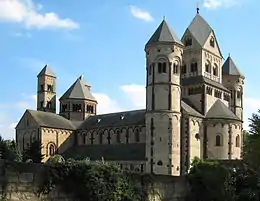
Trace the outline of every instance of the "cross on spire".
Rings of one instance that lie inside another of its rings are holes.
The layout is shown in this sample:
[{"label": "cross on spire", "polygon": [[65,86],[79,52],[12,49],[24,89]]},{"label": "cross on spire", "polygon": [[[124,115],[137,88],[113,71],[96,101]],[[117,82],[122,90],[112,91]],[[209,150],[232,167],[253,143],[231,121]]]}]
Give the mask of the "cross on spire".
[{"label": "cross on spire", "polygon": [[197,7],[197,14],[199,14],[199,10],[200,10],[199,6],[199,2],[196,3]]}]

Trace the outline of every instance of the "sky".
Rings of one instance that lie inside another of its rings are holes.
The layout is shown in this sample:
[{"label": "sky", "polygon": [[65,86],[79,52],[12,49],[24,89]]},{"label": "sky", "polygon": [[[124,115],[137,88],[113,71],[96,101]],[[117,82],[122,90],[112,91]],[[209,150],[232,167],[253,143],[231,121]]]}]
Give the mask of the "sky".
[{"label": "sky", "polygon": [[[79,76],[83,75],[85,80],[92,86],[92,92],[98,101],[98,113],[105,113],[136,109],[145,108],[145,61],[144,46],[165,16],[167,22],[180,38],[196,14],[196,0],[190,0],[76,0],[0,0],[0,134],[6,139],[14,138],[14,128],[27,108],[36,109],[36,99],[37,75],[46,63],[51,67],[57,76],[57,94],[59,98]],[[259,8],[260,0],[199,0],[200,13],[214,30],[223,55],[226,59],[229,53],[246,78],[244,92],[244,127],[248,129],[248,118],[260,108],[260,94],[257,82],[260,71],[257,60],[260,56],[260,42],[259,38],[260,24],[257,20],[260,16]]]}]

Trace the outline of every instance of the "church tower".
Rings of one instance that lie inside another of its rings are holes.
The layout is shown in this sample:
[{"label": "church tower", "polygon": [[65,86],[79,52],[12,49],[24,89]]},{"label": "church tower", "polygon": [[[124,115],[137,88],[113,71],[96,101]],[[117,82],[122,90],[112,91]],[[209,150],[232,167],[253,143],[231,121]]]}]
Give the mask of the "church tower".
[{"label": "church tower", "polygon": [[223,65],[222,70],[223,84],[226,88],[230,90],[231,95],[230,104],[230,108],[233,112],[239,119],[243,121],[243,90],[244,80],[245,78],[236,65],[231,57],[229,56]]},{"label": "church tower", "polygon": [[49,66],[45,65],[43,69],[40,72],[37,77],[38,77],[37,92],[37,110],[49,112],[56,113],[56,77],[55,75]]},{"label": "church tower", "polygon": [[90,116],[92,116],[96,115],[97,109],[97,101],[91,92],[91,86],[85,82],[83,76],[80,76],[62,96],[61,95],[60,102],[60,115],[70,120],[75,121],[82,121],[86,119]]},{"label": "church tower", "polygon": [[163,20],[148,42],[145,47],[146,57],[146,69],[147,71],[146,80],[146,156],[147,160],[146,165],[146,171],[150,173],[178,176],[180,175],[180,158],[181,154],[180,143],[181,135],[180,131],[181,105],[180,70],[181,72],[183,45],[182,43],[170,28],[165,20]]}]

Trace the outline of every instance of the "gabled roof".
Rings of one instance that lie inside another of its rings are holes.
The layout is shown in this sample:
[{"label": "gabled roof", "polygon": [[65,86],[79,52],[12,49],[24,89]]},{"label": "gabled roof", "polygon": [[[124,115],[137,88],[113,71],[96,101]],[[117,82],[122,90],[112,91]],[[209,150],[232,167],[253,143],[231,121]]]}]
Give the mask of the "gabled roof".
[{"label": "gabled roof", "polygon": [[229,56],[225,62],[222,67],[222,74],[225,75],[232,75],[237,76],[244,77],[244,76],[240,71],[236,65],[231,57]]},{"label": "gabled roof", "polygon": [[146,45],[147,46],[157,43],[162,42],[177,43],[181,45],[183,45],[183,44],[179,39],[172,29],[170,28],[165,20],[163,20],[159,26],[149,40]]},{"label": "gabled roof", "polygon": [[72,85],[63,95],[64,96],[61,96],[60,100],[69,99],[78,99],[89,100],[96,101],[96,100],[92,94],[87,86],[88,86],[85,82],[82,76],[80,76]]},{"label": "gabled roof", "polygon": [[53,128],[65,129],[70,130],[74,130],[76,129],[72,122],[69,120],[57,114],[53,113],[40,111],[31,110],[27,110],[25,111],[31,114],[31,115],[35,120],[38,124],[39,126]]},{"label": "gabled roof", "polygon": [[197,14],[192,21],[188,28],[188,29],[193,36],[202,48],[204,46],[211,33],[213,33],[214,36],[217,44],[217,46],[219,50],[221,57],[223,57],[218,45],[216,37],[214,31],[211,27],[206,21],[200,14]]},{"label": "gabled roof", "polygon": [[38,77],[45,75],[47,75],[52,77],[56,77],[51,68],[47,65],[44,66],[44,67],[37,76]]},{"label": "gabled roof", "polygon": [[207,113],[206,116],[207,119],[223,119],[236,120],[240,121],[240,119],[225,105],[219,98],[212,106]]}]

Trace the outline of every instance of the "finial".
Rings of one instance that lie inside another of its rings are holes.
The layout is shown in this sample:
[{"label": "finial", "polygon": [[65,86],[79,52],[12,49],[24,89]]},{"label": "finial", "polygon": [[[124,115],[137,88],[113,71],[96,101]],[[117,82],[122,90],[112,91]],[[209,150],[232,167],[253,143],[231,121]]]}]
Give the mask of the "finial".
[{"label": "finial", "polygon": [[229,52],[229,56],[230,58],[230,54]]},{"label": "finial", "polygon": [[200,11],[199,6],[199,2],[196,3],[197,7],[197,14],[199,14],[199,9]]},{"label": "finial", "polygon": [[165,16],[163,16],[163,20],[165,20]]}]

